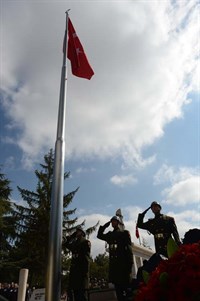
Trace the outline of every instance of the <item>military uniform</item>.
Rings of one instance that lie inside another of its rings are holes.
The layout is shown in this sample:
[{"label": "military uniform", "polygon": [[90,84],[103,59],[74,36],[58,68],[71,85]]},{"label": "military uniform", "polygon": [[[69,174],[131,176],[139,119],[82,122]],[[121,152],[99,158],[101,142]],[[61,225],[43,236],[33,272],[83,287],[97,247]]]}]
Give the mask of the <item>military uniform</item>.
[{"label": "military uniform", "polygon": [[138,219],[137,224],[138,228],[145,229],[154,235],[155,246],[156,252],[165,256],[168,257],[167,252],[167,243],[169,238],[173,236],[178,245],[180,244],[180,240],[174,218],[172,217],[161,214],[156,215],[153,219],[149,219],[147,222],[143,222],[144,217],[145,213],[141,213],[138,215]]},{"label": "military uniform", "polygon": [[[117,290],[125,291],[128,287],[131,281],[131,276],[133,260],[132,247],[131,239],[130,234],[127,230],[120,230],[119,227],[115,228],[115,229],[104,234],[104,231],[107,226],[100,226],[98,231],[97,238],[98,238],[107,242],[109,246],[109,281],[115,285],[117,296],[118,294]],[[128,299],[122,298],[118,297],[118,300],[126,300]]]},{"label": "military uniform", "polygon": [[85,237],[81,237],[80,239],[77,239],[72,235],[67,238],[67,239],[64,245],[66,247],[72,252],[72,256],[70,268],[69,281],[69,286],[70,290],[73,290],[75,299],[75,301],[82,301],[87,300],[86,295],[86,290],[88,289],[89,285],[89,270],[90,256],[91,244],[89,240],[85,239]]}]

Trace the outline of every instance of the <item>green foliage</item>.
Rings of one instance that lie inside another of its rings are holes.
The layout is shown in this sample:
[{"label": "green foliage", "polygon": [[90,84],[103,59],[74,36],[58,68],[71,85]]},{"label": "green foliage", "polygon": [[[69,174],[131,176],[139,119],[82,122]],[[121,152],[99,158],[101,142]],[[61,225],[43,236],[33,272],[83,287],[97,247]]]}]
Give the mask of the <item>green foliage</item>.
[{"label": "green foliage", "polygon": [[[44,157],[44,162],[40,164],[41,170],[35,170],[35,175],[38,181],[35,190],[33,191],[18,187],[24,205],[20,205],[16,203],[11,203],[8,199],[12,190],[9,187],[10,182],[0,173],[0,233],[1,245],[0,256],[5,260],[0,262],[0,275],[2,275],[1,281],[18,281],[19,271],[22,267],[29,269],[29,284],[42,286],[44,287],[45,283],[48,252],[49,227],[50,219],[51,195],[53,176],[54,154],[51,149]],[[73,191],[65,195],[63,201],[63,241],[65,241],[66,236],[72,233],[79,225],[84,226],[85,221],[78,225],[76,217],[71,217],[76,213],[76,209],[69,209],[68,207],[72,202],[74,196],[79,188]],[[62,254],[64,278],[65,279],[69,270],[70,257],[66,250]],[[87,238],[96,228],[98,224],[86,230]],[[64,180],[70,177],[70,172],[64,173]],[[12,244],[9,243],[12,237]]]},{"label": "green foliage", "polygon": [[[4,174],[0,173],[0,198],[1,202],[4,200],[9,200],[9,198],[11,195],[11,191],[12,191],[10,187],[10,181],[6,178]],[[1,205],[0,207],[1,209]]]},{"label": "green foliage", "polygon": [[[21,268],[29,268],[29,280],[30,284],[39,285],[44,286],[45,282],[46,268],[47,266],[48,250],[49,228],[50,216],[51,192],[53,177],[54,154],[51,149],[50,152],[44,156],[44,163],[40,165],[42,170],[36,170],[35,174],[38,180],[35,192],[18,187],[18,189],[24,202],[24,206],[15,204],[16,215],[20,221],[16,225],[18,236],[15,246],[12,250],[11,255],[13,262]],[[63,221],[63,226],[65,230],[64,234],[76,223],[77,219],[70,219],[70,216],[75,213],[76,209],[71,210],[67,210],[67,208],[72,201],[74,196],[78,189],[64,196]],[[65,173],[64,178],[68,178],[70,173]]]},{"label": "green foliage", "polygon": [[108,275],[109,259],[107,254],[105,252],[104,254],[100,254],[93,260],[92,260],[90,268],[90,274],[91,278],[103,279],[108,280]]},{"label": "green foliage", "polygon": [[168,276],[169,278],[169,276],[167,272],[162,272],[159,277],[160,283],[163,288],[167,288]]},{"label": "green foliage", "polygon": [[169,258],[178,250],[178,246],[177,243],[172,239],[174,238],[169,238],[167,244],[167,253]]},{"label": "green foliage", "polygon": [[[0,228],[4,234],[4,244],[9,242],[7,238],[13,237],[13,243],[0,250],[1,259],[3,256],[3,251],[10,249],[4,256],[5,260],[0,262],[0,267],[3,271],[0,275],[4,276],[3,281],[18,281],[19,271],[22,267],[29,269],[29,285],[36,285],[44,287],[45,283],[48,251],[49,228],[50,218],[51,196],[53,177],[54,154],[51,149],[44,157],[44,162],[40,164],[41,170],[36,170],[35,174],[38,181],[35,190],[33,191],[18,187],[24,205],[20,205],[15,203],[10,203],[9,198],[11,191],[9,187],[9,181],[0,173]],[[68,208],[72,201],[74,196],[79,188],[65,195],[63,199],[63,240],[77,228],[77,218],[71,218],[76,213],[76,209],[70,209]],[[69,271],[70,257],[66,249],[62,253],[63,273],[64,271],[63,279],[66,280],[65,285],[67,284],[67,279]],[[88,237],[97,227],[98,223],[85,231]],[[64,180],[70,177],[70,172],[64,173]],[[84,226],[85,220],[79,225]],[[2,233],[1,238],[2,241]]]},{"label": "green foliage", "polygon": [[16,236],[15,227],[16,217],[14,216],[14,212],[13,208],[12,203],[10,200],[11,193],[10,182],[5,176],[4,174],[0,173],[0,281],[2,281],[2,277],[7,274],[7,270],[6,265],[8,261],[8,259],[13,242]]},{"label": "green foliage", "polygon": [[[18,234],[15,243],[9,253],[9,264],[6,262],[7,269],[11,271],[11,267],[15,267],[19,271],[20,268],[28,268],[30,277],[29,282],[35,284],[44,285],[45,274],[46,272],[48,248],[49,226],[50,208],[51,192],[53,173],[53,167],[54,157],[53,152],[51,149],[48,154],[44,156],[44,164],[40,164],[42,171],[35,170],[35,174],[38,180],[36,191],[31,191],[18,187],[18,189],[24,202],[24,206],[16,204],[14,204],[15,210],[15,215],[17,218],[15,225],[17,233]],[[70,197],[65,196],[65,208],[72,200],[72,192]],[[68,213],[67,217],[69,220],[69,215],[73,213],[72,211]]]},{"label": "green foliage", "polygon": [[144,284],[147,284],[149,280],[150,276],[150,275],[147,271],[143,270],[142,273],[144,282],[146,283]]}]

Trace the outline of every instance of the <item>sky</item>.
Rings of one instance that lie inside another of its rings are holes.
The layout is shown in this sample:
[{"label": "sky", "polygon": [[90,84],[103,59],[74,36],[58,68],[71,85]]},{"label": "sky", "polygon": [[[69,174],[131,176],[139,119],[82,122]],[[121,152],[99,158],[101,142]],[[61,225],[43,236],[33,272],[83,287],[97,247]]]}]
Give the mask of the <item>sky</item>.
[{"label": "sky", "polygon": [[[62,48],[65,26],[65,11],[70,9],[69,15],[86,52],[89,61],[95,73],[91,80],[73,77],[68,60],[65,153],[65,170],[70,172],[70,178],[65,181],[64,190],[66,194],[80,186],[69,208],[77,208],[76,215],[80,222],[85,220],[85,228],[92,226],[98,221],[102,225],[114,215],[117,209],[121,208],[126,229],[130,231],[133,243],[140,244],[135,235],[135,225],[138,213],[143,211],[155,200],[162,204],[162,213],[174,216],[181,239],[190,228],[199,228],[200,224],[200,90],[200,67],[199,62],[200,38],[200,13],[198,0],[174,1],[167,0],[125,1],[65,1],[37,0],[33,1],[1,0],[0,29],[1,54],[0,59],[1,84],[0,91],[0,160],[1,170],[11,182],[12,200],[19,203],[22,201],[16,186],[35,191],[37,182],[35,172],[43,161],[43,157],[55,146],[62,60]],[[93,257],[105,251],[105,243],[97,239],[96,232],[90,236]],[[153,237],[144,230],[140,230],[140,237],[154,250]],[[152,218],[153,214],[149,211],[144,220]]]}]

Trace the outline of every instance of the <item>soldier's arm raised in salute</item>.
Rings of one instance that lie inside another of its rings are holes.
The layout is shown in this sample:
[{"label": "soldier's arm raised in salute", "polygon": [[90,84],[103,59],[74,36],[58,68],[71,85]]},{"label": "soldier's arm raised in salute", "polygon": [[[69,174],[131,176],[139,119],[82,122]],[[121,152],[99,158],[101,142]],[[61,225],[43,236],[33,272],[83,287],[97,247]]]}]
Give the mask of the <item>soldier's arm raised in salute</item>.
[{"label": "soldier's arm raised in salute", "polygon": [[138,228],[144,229],[148,230],[149,223],[148,221],[146,222],[142,221],[144,220],[144,217],[147,212],[151,207],[147,208],[143,213],[138,214],[138,218],[137,223]]},{"label": "soldier's arm raised in salute", "polygon": [[110,221],[106,223],[102,226],[100,226],[98,230],[97,237],[98,238],[102,240],[107,241],[107,239],[108,235],[106,234],[104,234],[105,229],[108,227],[109,227],[110,223]]},{"label": "soldier's arm raised in salute", "polygon": [[64,247],[68,249],[71,251],[73,250],[73,242],[75,241],[76,235],[76,230],[74,233],[66,237],[65,241],[63,243],[63,247]]}]

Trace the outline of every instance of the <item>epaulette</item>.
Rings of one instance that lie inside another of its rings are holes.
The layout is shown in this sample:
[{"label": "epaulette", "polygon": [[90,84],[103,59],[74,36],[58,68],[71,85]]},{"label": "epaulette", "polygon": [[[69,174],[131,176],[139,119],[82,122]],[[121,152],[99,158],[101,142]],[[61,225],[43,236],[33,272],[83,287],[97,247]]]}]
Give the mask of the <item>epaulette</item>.
[{"label": "epaulette", "polygon": [[163,215],[163,219],[169,220],[167,219],[172,219],[172,217],[165,215]]},{"label": "epaulette", "polygon": [[126,232],[131,239],[130,231],[126,230],[124,230],[125,234]]}]

